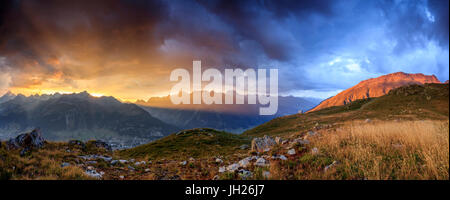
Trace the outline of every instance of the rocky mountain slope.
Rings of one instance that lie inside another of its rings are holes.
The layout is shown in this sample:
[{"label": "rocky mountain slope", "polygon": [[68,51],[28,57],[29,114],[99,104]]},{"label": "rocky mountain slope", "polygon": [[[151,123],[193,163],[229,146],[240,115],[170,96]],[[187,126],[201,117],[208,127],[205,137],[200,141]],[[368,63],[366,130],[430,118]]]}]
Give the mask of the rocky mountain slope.
[{"label": "rocky mountain slope", "polygon": [[387,94],[391,89],[397,88],[403,86],[415,84],[436,83],[441,83],[434,75],[428,76],[420,73],[416,74],[409,74],[401,72],[398,72],[362,81],[358,84],[348,89],[343,91],[335,96],[323,101],[317,106],[308,111],[311,112],[316,111],[328,107],[344,105],[356,100],[377,97]]}]

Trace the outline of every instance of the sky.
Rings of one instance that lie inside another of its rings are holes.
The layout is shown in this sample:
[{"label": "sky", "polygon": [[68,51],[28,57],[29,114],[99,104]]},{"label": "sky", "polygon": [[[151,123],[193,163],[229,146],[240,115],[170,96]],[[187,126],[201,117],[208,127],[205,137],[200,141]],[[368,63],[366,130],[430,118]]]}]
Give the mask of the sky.
[{"label": "sky", "polygon": [[279,68],[279,93],[285,95],[326,98],[369,78],[400,71],[411,73],[435,74],[441,82],[449,79],[449,0],[425,0],[421,1],[407,0],[329,0],[307,1],[269,0],[242,1],[198,0],[143,1],[133,0],[60,1],[56,0],[7,0],[0,2],[0,95],[8,90],[27,95],[60,92],[80,92],[85,90],[96,95],[114,96],[122,100],[146,99],[150,97],[167,95],[175,83],[169,81],[170,72],[176,68],[192,69],[192,60],[201,60],[203,69],[210,67],[219,69],[230,68]]}]

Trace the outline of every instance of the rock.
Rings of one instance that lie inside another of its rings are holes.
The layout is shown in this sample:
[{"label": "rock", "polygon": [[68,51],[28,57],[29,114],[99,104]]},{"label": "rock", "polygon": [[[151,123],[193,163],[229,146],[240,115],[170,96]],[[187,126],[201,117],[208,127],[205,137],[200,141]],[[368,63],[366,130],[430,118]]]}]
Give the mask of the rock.
[{"label": "rock", "polygon": [[98,173],[96,170],[92,169],[89,169],[85,171],[85,174],[91,177],[95,178],[100,179],[102,178],[102,174]]},{"label": "rock", "polygon": [[268,179],[271,177],[271,173],[268,171],[264,171],[262,174],[263,178]]},{"label": "rock", "polygon": [[187,161],[183,161],[179,163],[180,165],[185,166],[187,163]]},{"label": "rock", "polygon": [[249,145],[245,144],[244,144],[239,147],[239,148],[243,150],[250,148],[249,147]]},{"label": "rock", "polygon": [[272,149],[269,148],[266,148],[265,147],[264,152],[268,152]]},{"label": "rock", "polygon": [[122,175],[118,177],[121,179],[124,179],[124,176]]},{"label": "rock", "polygon": [[295,139],[291,142],[290,146],[292,147],[296,145],[306,145],[310,143],[309,140],[303,139],[305,140],[299,139]]},{"label": "rock", "polygon": [[250,164],[249,160],[245,159],[244,159],[240,161],[239,162],[240,167],[245,168],[249,165],[250,165]]},{"label": "rock", "polygon": [[290,149],[287,153],[290,155],[295,155],[296,153],[295,149]]},{"label": "rock", "polygon": [[196,160],[192,157],[190,157],[189,160],[190,162],[194,162]]},{"label": "rock", "polygon": [[278,158],[285,161],[286,160],[288,159],[283,155],[280,155]]},{"label": "rock", "polygon": [[16,149],[23,148],[21,152],[22,157],[24,155],[31,150],[35,148],[38,149],[43,147],[45,143],[45,141],[41,135],[40,131],[39,129],[35,129],[29,133],[19,134],[16,138],[12,138],[8,141],[6,142],[6,146],[8,150],[12,149]]},{"label": "rock", "polygon": [[317,155],[319,152],[318,148],[314,147],[311,151],[312,155]]},{"label": "rock", "polygon": [[70,164],[66,162],[65,162],[61,164],[62,169],[63,168],[69,166],[70,166]]},{"label": "rock", "polygon": [[371,121],[371,119],[367,119],[366,118],[365,123],[370,123]]},{"label": "rock", "polygon": [[216,158],[215,162],[218,163],[223,163],[223,160],[219,158]]},{"label": "rock", "polygon": [[236,163],[230,165],[225,169],[228,171],[232,172],[236,171],[239,167],[240,165]]},{"label": "rock", "polygon": [[94,170],[94,167],[93,166],[89,166],[88,165],[87,170]]},{"label": "rock", "polygon": [[339,164],[339,162],[335,161],[334,161],[329,165],[324,168],[324,170],[325,172],[329,170],[331,168]]},{"label": "rock", "polygon": [[118,163],[120,161],[116,160],[112,160],[111,163],[111,165],[114,165]]},{"label": "rock", "polygon": [[244,169],[240,169],[238,173],[241,178],[241,179],[246,180],[252,177],[253,173],[252,175],[252,172],[249,171]]},{"label": "rock", "polygon": [[126,160],[119,160],[120,163],[125,164],[129,162]]},{"label": "rock", "polygon": [[97,161],[87,161],[86,164],[97,164]]},{"label": "rock", "polygon": [[226,167],[219,167],[219,173],[222,173],[226,171]]},{"label": "rock", "polygon": [[255,163],[256,166],[265,167],[269,165],[269,163],[263,158],[258,158]]},{"label": "rock", "polygon": [[131,164],[132,163],[135,162],[135,159],[130,159]]},{"label": "rock", "polygon": [[128,169],[132,171],[135,171],[135,168],[131,166],[128,166]]},{"label": "rock", "polygon": [[219,176],[217,175],[215,175],[212,180],[219,180]]},{"label": "rock", "polygon": [[150,172],[150,169],[146,168],[148,169],[143,170],[146,172]]},{"label": "rock", "polygon": [[67,143],[71,146],[77,146],[81,148],[82,149],[86,149],[86,144],[83,142],[79,140],[71,140]]},{"label": "rock", "polygon": [[307,134],[309,136],[314,136],[318,134],[317,132],[313,131],[308,131]]},{"label": "rock", "polygon": [[275,141],[272,137],[265,135],[264,137],[258,138],[254,138],[252,141],[251,146],[251,150],[259,152],[263,151],[268,148],[270,148],[277,143]]},{"label": "rock", "polygon": [[90,141],[88,142],[94,145],[98,148],[103,148],[109,151],[112,151],[112,147],[107,143],[101,140],[92,140],[94,141]]},{"label": "rock", "polygon": [[106,156],[98,156],[98,158],[102,159],[107,162],[111,162],[112,161],[112,157]]}]

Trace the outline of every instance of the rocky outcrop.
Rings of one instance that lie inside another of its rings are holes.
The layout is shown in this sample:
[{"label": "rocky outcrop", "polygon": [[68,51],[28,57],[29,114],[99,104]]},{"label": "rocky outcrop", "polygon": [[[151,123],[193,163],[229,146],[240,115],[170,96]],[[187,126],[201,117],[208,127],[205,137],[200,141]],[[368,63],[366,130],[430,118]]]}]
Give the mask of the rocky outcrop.
[{"label": "rocky outcrop", "polygon": [[400,72],[390,74],[362,81],[358,84],[348,89],[343,91],[335,96],[328,99],[322,102],[317,106],[309,111],[308,112],[316,111],[325,108],[335,106],[339,106],[347,104],[360,99],[364,99],[382,96],[387,94],[391,90],[403,86],[416,84],[421,85],[427,83],[442,83],[433,75],[430,76],[419,73],[417,74],[411,74]]},{"label": "rocky outcrop", "polygon": [[264,137],[258,138],[254,138],[251,143],[251,150],[254,151],[261,152],[266,151],[266,150],[271,148],[272,146],[276,145],[276,143],[274,139],[272,137],[265,135]]},{"label": "rocky outcrop", "polygon": [[21,154],[22,155],[33,149],[43,148],[45,141],[41,134],[39,129],[35,129],[29,133],[19,134],[16,138],[12,138],[8,141],[6,142],[6,146],[8,150],[15,149],[22,149]]},{"label": "rocky outcrop", "polygon": [[95,147],[99,148],[103,148],[109,151],[112,151],[112,147],[107,143],[101,140],[92,140],[94,141],[89,141],[89,143],[94,145]]}]

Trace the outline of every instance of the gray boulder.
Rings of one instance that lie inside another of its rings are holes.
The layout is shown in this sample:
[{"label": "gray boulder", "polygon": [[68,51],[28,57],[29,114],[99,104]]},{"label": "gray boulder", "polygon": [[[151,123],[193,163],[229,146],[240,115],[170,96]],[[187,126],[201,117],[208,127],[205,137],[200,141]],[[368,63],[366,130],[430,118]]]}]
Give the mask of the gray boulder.
[{"label": "gray boulder", "polygon": [[272,146],[276,145],[276,143],[274,139],[272,137],[265,135],[264,137],[256,138],[253,139],[251,145],[251,150],[259,152],[263,152],[265,150],[269,148],[269,150]]}]

